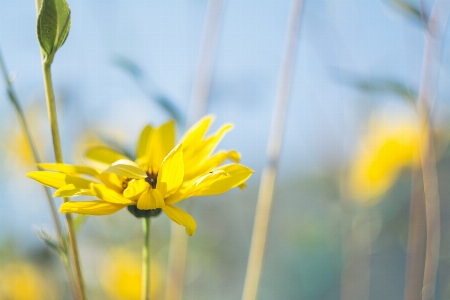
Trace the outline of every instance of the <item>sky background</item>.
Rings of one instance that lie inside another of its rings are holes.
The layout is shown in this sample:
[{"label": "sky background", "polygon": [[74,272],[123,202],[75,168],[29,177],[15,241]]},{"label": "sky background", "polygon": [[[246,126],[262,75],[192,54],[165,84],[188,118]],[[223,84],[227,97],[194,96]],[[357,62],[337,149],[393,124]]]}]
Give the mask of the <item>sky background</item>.
[{"label": "sky background", "polygon": [[[348,163],[354,150],[357,139],[365,131],[366,121],[373,109],[400,110],[402,105],[391,95],[369,96],[349,84],[349,78],[368,80],[375,78],[394,79],[416,92],[419,84],[423,51],[423,29],[384,1],[312,1],[304,3],[297,55],[279,171],[277,193],[279,199],[287,185],[292,185],[281,210],[275,208],[272,234],[276,236],[284,229],[293,230],[282,222],[283,216],[296,218],[296,210],[320,206],[305,199],[314,192],[303,193],[293,183],[296,179],[335,171]],[[105,138],[122,144],[131,152],[142,128],[147,124],[160,125],[168,119],[167,113],[146,97],[129,76],[114,64],[114,57],[123,56],[137,63],[151,80],[150,84],[167,97],[186,115],[197,63],[207,5],[206,1],[78,1],[69,1],[72,14],[71,30],[65,44],[58,52],[52,66],[54,87],[58,100],[59,118],[65,162],[80,163],[84,141],[96,133]],[[248,182],[248,194],[231,193],[232,202],[216,208],[216,202],[196,211],[199,216],[216,209],[233,211],[239,223],[229,226],[239,232],[240,243],[234,253],[247,253],[258,183],[265,158],[266,146],[286,33],[290,1],[245,1],[231,0],[226,2],[218,43],[208,111],[216,116],[215,129],[225,122],[232,122],[235,127],[221,143],[221,149],[236,149],[242,153],[242,163],[257,171]],[[41,156],[47,161],[53,161],[49,127],[47,122],[39,47],[35,32],[35,6],[33,1],[13,0],[0,0],[0,48],[9,71],[15,75],[14,87],[30,121]],[[3,92],[0,96],[0,142],[3,159],[0,160],[0,244],[15,235],[26,248],[34,249],[40,243],[30,229],[32,224],[51,227],[43,193],[39,185],[23,176],[33,168],[24,164],[8,150],[20,132],[16,114]],[[445,33],[442,62],[435,112],[437,120],[447,119],[450,73],[449,37]],[[198,239],[206,240],[209,235],[200,231]],[[295,255],[286,249],[285,259]],[[270,300],[272,289],[264,295]],[[431,2],[425,0],[425,7],[429,9]],[[313,211],[319,216],[320,209]]]}]

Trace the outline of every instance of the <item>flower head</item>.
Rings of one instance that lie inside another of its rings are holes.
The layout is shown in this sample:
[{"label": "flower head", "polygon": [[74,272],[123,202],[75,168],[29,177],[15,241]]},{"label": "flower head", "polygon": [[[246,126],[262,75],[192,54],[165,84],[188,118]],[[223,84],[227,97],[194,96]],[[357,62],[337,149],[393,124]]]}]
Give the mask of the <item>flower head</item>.
[{"label": "flower head", "polygon": [[352,198],[360,202],[369,203],[373,203],[390,188],[392,187],[400,172],[405,167],[412,166],[416,166],[420,163],[419,150],[419,146],[422,138],[422,134],[417,117],[404,114],[392,116],[393,115],[385,116],[377,114],[371,119],[367,136],[362,139],[355,157],[350,168],[349,187],[349,191]]},{"label": "flower head", "polygon": [[[40,164],[40,167],[51,171],[32,172],[27,175],[43,184],[57,189],[55,197],[71,197],[84,195],[95,197],[99,200],[87,201],[69,201],[61,205],[60,211],[64,213],[75,213],[93,215],[102,215],[111,214],[126,207],[136,216],[152,216],[162,210],[173,221],[186,227],[187,234],[193,235],[196,228],[196,222],[189,214],[173,205],[189,197],[198,196],[208,196],[222,194],[235,187],[242,187],[254,171],[238,163],[241,155],[235,151],[222,151],[212,154],[225,133],[232,128],[231,124],[224,125],[214,134],[205,138],[206,133],[212,121],[212,116],[206,116],[189,129],[179,144],[175,145],[175,122],[168,122],[157,128],[147,125],[142,132],[137,145],[135,161],[112,149],[104,147],[91,148],[87,153],[87,157],[105,166],[102,172],[90,167],[61,164]],[[234,163],[222,165],[228,159]]]},{"label": "flower head", "polygon": [[[142,264],[139,255],[132,252],[124,248],[119,248],[115,247],[107,252],[99,268],[99,278],[102,286],[108,296],[108,299],[120,299],[129,300],[140,299],[141,291]],[[156,259],[152,259],[150,264],[151,268],[150,285],[150,294],[152,299],[156,299],[161,298],[161,289],[163,274],[161,268]]]}]

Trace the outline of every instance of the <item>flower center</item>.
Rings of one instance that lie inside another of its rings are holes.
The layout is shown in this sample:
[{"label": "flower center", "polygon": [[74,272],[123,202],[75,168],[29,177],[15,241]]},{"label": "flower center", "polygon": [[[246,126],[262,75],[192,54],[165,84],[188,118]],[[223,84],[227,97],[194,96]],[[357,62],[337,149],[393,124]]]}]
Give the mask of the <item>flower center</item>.
[{"label": "flower center", "polygon": [[131,181],[131,178],[125,178],[122,182],[122,189],[125,190],[128,186],[129,181]]},{"label": "flower center", "polygon": [[151,172],[147,172],[147,178],[145,178],[145,181],[154,189],[156,188],[157,180],[157,175],[158,175],[157,173],[155,174]]}]

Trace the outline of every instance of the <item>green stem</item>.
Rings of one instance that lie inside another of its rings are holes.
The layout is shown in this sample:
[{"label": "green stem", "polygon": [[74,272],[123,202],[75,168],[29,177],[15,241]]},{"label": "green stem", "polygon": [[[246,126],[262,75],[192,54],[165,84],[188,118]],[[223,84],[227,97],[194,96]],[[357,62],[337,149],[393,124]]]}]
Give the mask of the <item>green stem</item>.
[{"label": "green stem", "polygon": [[[52,83],[51,68],[52,57],[49,57],[43,60],[43,69],[44,81],[46,96],[48,113],[52,136],[55,158],[57,163],[63,163],[61,144],[56,110],[56,106]],[[73,267],[74,275],[79,294],[79,298],[82,300],[86,299],[84,284],[80,265],[77,242],[71,214],[65,214],[69,245]],[[68,202],[68,198],[63,198],[64,202]]]},{"label": "green stem", "polygon": [[[7,86],[7,90],[8,96],[16,111],[20,124],[28,142],[30,148],[32,152],[33,158],[36,164],[41,162],[38,152],[32,138],[25,116],[18,100],[18,98],[13,88],[11,80],[9,78],[5,63],[4,62],[0,51],[0,68]],[[67,256],[67,244],[65,240],[61,223],[49,188],[44,187],[54,224],[55,225],[59,241],[59,245],[65,256],[61,257],[69,283],[72,295],[75,295],[75,288],[73,284],[73,280],[71,268]]]},{"label": "green stem", "polygon": [[142,250],[142,281],[141,300],[150,300],[150,217],[145,217],[147,218],[143,218],[143,230],[144,238]]},{"label": "green stem", "polygon": [[[15,109],[17,114],[23,131],[26,136],[28,142],[35,162],[39,163],[41,162],[36,148],[32,140],[29,128],[26,121],[23,111],[18,101],[18,99],[15,93],[8,75],[1,53],[0,54],[0,66],[2,74],[7,85],[7,91],[9,98]],[[60,239],[62,249],[65,251],[65,245],[63,241],[63,234],[62,227],[59,220],[56,208],[51,196],[49,189],[45,188],[48,200],[49,205],[51,210],[52,217]]]}]

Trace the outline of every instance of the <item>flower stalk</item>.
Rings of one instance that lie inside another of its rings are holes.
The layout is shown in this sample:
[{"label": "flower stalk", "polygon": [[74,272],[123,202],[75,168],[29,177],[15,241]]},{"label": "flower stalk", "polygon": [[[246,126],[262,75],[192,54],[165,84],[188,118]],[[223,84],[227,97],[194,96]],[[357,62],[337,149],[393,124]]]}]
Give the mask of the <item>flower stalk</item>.
[{"label": "flower stalk", "polygon": [[142,252],[142,281],[141,300],[150,300],[150,217],[144,217],[143,220],[143,232],[144,238]]},{"label": "flower stalk", "polygon": [[[203,30],[202,37],[201,46],[194,79],[186,123],[187,127],[193,124],[204,115],[206,114],[213,72],[219,33],[225,4],[225,0],[210,0],[208,3],[207,13]],[[165,300],[177,300],[182,299],[188,246],[188,238],[180,228],[174,224],[171,225],[171,234],[169,246],[169,255],[166,280]]]},{"label": "flower stalk", "polygon": [[[56,110],[56,106],[51,75],[51,63],[53,59],[53,55],[46,58],[43,57],[42,61],[44,80],[46,98],[48,113],[52,136],[55,158],[57,163],[63,163],[63,159],[59,129]],[[72,261],[74,277],[75,278],[79,299],[86,299],[84,284],[81,270],[76,237],[73,223],[72,214],[66,214],[66,223],[68,234],[68,241],[70,252],[70,257]],[[68,202],[68,199],[64,197],[64,202]]]},{"label": "flower stalk", "polygon": [[283,58],[278,85],[274,111],[272,116],[271,131],[267,146],[267,163],[263,171],[260,183],[258,199],[251,242],[242,300],[253,300],[257,298],[258,287],[262,271],[262,266],[272,203],[278,164],[280,155],[287,109],[289,97],[298,38],[303,1],[299,0],[293,0],[291,3],[290,14],[288,25],[286,45],[284,51]]},{"label": "flower stalk", "polygon": [[[41,161],[35,145],[32,139],[30,131],[22,108],[18,100],[18,98],[13,88],[11,80],[10,81],[6,67],[0,52],[0,68],[3,76],[6,83],[8,96],[16,111],[22,130],[25,135],[32,153],[33,158],[36,164],[39,164]],[[67,243],[63,231],[61,223],[59,219],[57,210],[50,191],[48,187],[44,187],[54,224],[57,232],[59,245],[63,255],[59,255],[63,263],[68,281],[69,287],[73,296],[76,295],[72,273],[67,254]],[[37,169],[41,170],[43,169],[39,168]]]},{"label": "flower stalk", "polygon": [[439,70],[439,58],[441,55],[441,40],[446,27],[450,12],[450,5],[444,1],[436,1],[433,5],[426,27],[425,38],[425,46],[422,64],[422,71],[417,108],[420,119],[421,117],[424,139],[420,146],[420,153],[425,203],[426,227],[426,244],[425,263],[422,290],[422,300],[431,300],[435,298],[435,290],[439,260],[440,236],[441,229],[440,220],[440,202],[436,164],[436,158],[434,146],[433,126],[431,118],[431,114],[438,76]]}]

